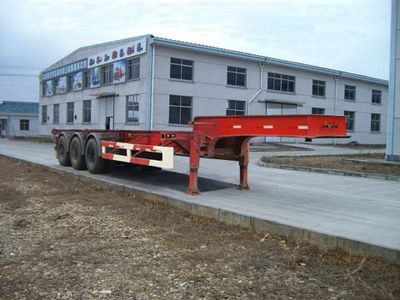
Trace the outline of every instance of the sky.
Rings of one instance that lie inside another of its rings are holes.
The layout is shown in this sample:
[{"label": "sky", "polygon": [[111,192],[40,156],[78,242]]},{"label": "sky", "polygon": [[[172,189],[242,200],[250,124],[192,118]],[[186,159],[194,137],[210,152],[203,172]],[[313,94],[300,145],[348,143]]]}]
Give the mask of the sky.
[{"label": "sky", "polygon": [[325,67],[386,79],[389,77],[390,19],[391,0],[239,0],[110,0],[1,0],[0,5],[0,101],[38,101],[39,95],[38,74],[45,68],[80,47],[108,41],[147,34],[241,51]]}]

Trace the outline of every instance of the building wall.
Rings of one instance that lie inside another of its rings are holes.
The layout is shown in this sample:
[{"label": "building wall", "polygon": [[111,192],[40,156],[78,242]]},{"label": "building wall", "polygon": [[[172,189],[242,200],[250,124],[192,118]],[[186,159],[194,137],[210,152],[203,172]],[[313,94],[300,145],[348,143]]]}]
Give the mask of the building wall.
[{"label": "building wall", "polygon": [[[146,87],[147,65],[147,55],[145,54],[140,56],[140,78],[137,80],[133,80],[118,84],[112,84],[95,88],[89,88],[78,91],[74,91],[63,94],[57,94],[48,97],[44,96],[40,96],[40,106],[39,110],[40,126],[40,132],[48,136],[53,128],[74,129],[101,129],[105,126],[103,118],[100,113],[100,103],[105,101],[104,97],[99,99],[97,95],[104,93],[115,93],[119,96],[114,96],[114,129],[131,129],[133,130],[145,128],[146,112]],[[126,95],[139,94],[139,124],[126,124]],[[91,105],[91,124],[83,123],[83,100],[92,100]],[[67,123],[67,102],[74,102],[74,113],[75,117],[73,124]],[[60,119],[58,124],[54,123],[53,116],[54,108],[54,104],[60,104]],[[46,124],[42,124],[42,106],[47,104],[47,112],[48,120]],[[78,60],[87,56],[77,57]]]},{"label": "building wall", "polygon": [[[335,141],[346,143],[353,141],[370,144],[385,144],[387,96],[388,98],[387,86],[362,81],[339,78],[330,75],[271,64],[262,65],[258,62],[224,56],[214,55],[157,45],[154,51],[153,111],[154,115],[154,130],[191,130],[191,126],[183,125],[169,124],[169,95],[192,96],[192,117],[206,115],[225,115],[228,105],[228,100],[236,100],[247,101],[258,95],[248,107],[247,114],[260,115],[266,114],[266,101],[296,103],[300,105],[294,110],[286,109],[283,113],[299,113],[310,114],[313,107],[325,109],[325,114],[332,114],[343,115],[344,110],[355,111],[355,130],[349,133],[352,138]],[[98,128],[104,129],[104,121],[99,117],[102,113],[100,107],[105,100],[99,99],[96,95],[107,92],[119,94],[115,98],[114,106],[115,110],[115,129],[146,129],[149,116],[147,102],[149,89],[147,85],[148,81],[147,75],[150,49],[148,48],[147,54],[141,55],[140,80],[133,81],[58,95],[40,98],[40,120],[42,106],[47,104],[48,123],[40,125],[40,133],[49,134],[54,127],[69,129]],[[296,77],[296,84],[295,93],[279,92],[267,90],[268,72],[280,73]],[[193,81],[170,79],[170,57],[192,60],[194,64]],[[126,123],[126,95],[139,94],[139,123],[135,125]],[[246,87],[227,86],[227,66],[246,68]],[[56,64],[59,66],[79,60],[107,49],[110,45],[88,50],[78,51]],[[324,97],[318,97],[312,96],[312,79],[326,81],[326,93]],[[84,100],[92,100],[92,124],[82,124],[83,111],[82,106]],[[379,133],[370,133],[371,112],[381,114],[381,129]],[[344,86],[347,84],[356,86],[356,101],[349,101],[344,99]],[[73,124],[66,124],[67,102],[75,102],[74,112],[76,119]],[[371,104],[372,89],[382,90],[382,99],[380,105]],[[53,108],[55,103],[60,103],[60,124],[53,124]],[[317,142],[333,142],[333,139],[324,139]],[[296,141],[293,139],[279,139],[279,141]],[[260,72],[262,72],[262,88],[260,84]]]},{"label": "building wall", "polygon": [[400,40],[399,36],[400,32],[400,0],[392,0],[391,36],[390,68],[389,96],[388,111],[388,128],[386,152],[388,160],[400,161],[400,51]]},{"label": "building wall", "polygon": [[[4,136],[13,137],[36,136],[37,136],[39,132],[38,127],[38,118],[37,116],[25,115],[8,115],[6,120],[6,130],[2,132],[3,137]],[[21,118],[23,120],[29,120],[29,130],[20,130],[20,122]]]},{"label": "building wall", "polygon": [[[193,116],[210,115],[225,115],[229,100],[236,100],[249,101],[257,92],[260,88],[260,68],[262,72],[262,91],[248,107],[247,114],[260,115],[266,114],[266,106],[265,101],[277,101],[303,104],[297,108],[296,113],[310,114],[313,107],[325,109],[325,114],[334,114],[343,115],[344,111],[355,111],[355,130],[349,133],[350,139],[336,140],[344,143],[355,141],[362,143],[385,144],[387,97],[387,87],[376,84],[342,78],[336,78],[329,75],[304,71],[268,64],[260,67],[259,63],[243,60],[199,53],[185,50],[157,46],[155,53],[154,96],[154,111],[155,129],[190,130],[191,126],[168,124],[169,106],[169,95],[193,96],[192,112]],[[296,84],[295,93],[280,92],[268,90],[267,85],[268,72],[290,75],[296,77]],[[193,81],[170,79],[170,57],[190,60],[194,61],[194,68]],[[246,87],[232,87],[227,85],[227,66],[245,67],[247,72]],[[313,79],[326,81],[326,92],[325,97],[312,96],[312,83]],[[370,133],[371,112],[381,114],[381,131],[377,133]],[[356,97],[355,101],[344,100],[344,85],[351,85],[356,86]],[[372,104],[371,100],[372,94],[372,89],[382,90],[381,105]],[[319,142],[332,142],[332,139],[323,139]]]}]

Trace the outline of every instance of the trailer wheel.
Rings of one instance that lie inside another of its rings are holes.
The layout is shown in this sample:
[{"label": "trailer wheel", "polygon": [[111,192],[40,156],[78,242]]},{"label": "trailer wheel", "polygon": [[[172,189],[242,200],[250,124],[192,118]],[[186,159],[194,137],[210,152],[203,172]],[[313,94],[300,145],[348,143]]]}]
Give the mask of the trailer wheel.
[{"label": "trailer wheel", "polygon": [[82,148],[83,146],[80,141],[78,137],[75,136],[71,141],[70,144],[70,148],[69,155],[71,164],[74,169],[79,170],[84,170],[86,167],[85,158],[83,154],[82,156]]},{"label": "trailer wheel", "polygon": [[88,171],[93,174],[104,173],[107,165],[107,161],[103,159],[99,156],[99,148],[97,142],[94,138],[92,138],[88,140],[88,141],[85,148],[85,160]]},{"label": "trailer wheel", "polygon": [[68,149],[66,137],[63,135],[62,135],[58,138],[57,145],[57,157],[61,166],[70,166],[71,164],[69,155],[67,149]]}]

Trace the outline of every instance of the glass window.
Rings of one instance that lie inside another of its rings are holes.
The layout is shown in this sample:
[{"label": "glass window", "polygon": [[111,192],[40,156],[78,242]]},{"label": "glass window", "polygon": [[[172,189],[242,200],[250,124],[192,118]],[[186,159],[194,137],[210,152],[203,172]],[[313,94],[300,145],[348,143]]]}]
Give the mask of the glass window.
[{"label": "glass window", "polygon": [[344,111],[344,116],[346,116],[346,129],[349,131],[354,131],[355,116],[355,112],[353,111]]},{"label": "glass window", "polygon": [[312,114],[323,115],[325,114],[325,109],[323,108],[319,108],[313,107],[312,110]]},{"label": "glass window", "polygon": [[295,77],[293,76],[275,73],[270,73],[269,71],[268,76],[268,89],[271,90],[289,92],[294,93],[295,91]]},{"label": "glass window", "polygon": [[73,123],[74,121],[74,102],[68,102],[67,105],[67,123]]},{"label": "glass window", "polygon": [[53,122],[54,124],[58,124],[59,122],[59,104],[54,104],[53,107]]},{"label": "glass window", "polygon": [[129,123],[138,123],[139,121],[139,105],[138,96],[140,95],[127,95],[126,98],[126,122]]},{"label": "glass window", "polygon": [[140,58],[136,58],[127,61],[127,75],[128,80],[137,79],[139,79],[140,75]]},{"label": "glass window", "polygon": [[170,95],[169,116],[169,123],[172,124],[188,124],[192,117],[192,97],[172,95]]},{"label": "glass window", "polygon": [[101,76],[102,82],[103,86],[104,85],[112,84],[113,82],[113,65],[111,64],[109,65],[107,65],[101,68],[102,72]]},{"label": "glass window", "polygon": [[73,77],[71,74],[67,76],[67,92],[69,92],[73,90]]},{"label": "glass window", "polygon": [[47,122],[47,107],[48,106],[44,105],[42,107],[42,117],[41,122],[44,124],[48,123]]},{"label": "glass window", "polygon": [[20,131],[29,131],[29,120],[27,119],[20,119]]},{"label": "glass window", "polygon": [[373,113],[371,115],[371,132],[380,132],[380,128],[381,116],[382,115]]},{"label": "glass window", "polygon": [[83,123],[91,123],[91,100],[84,100],[83,103],[83,119],[82,117]]},{"label": "glass window", "polygon": [[228,100],[228,107],[226,111],[226,115],[245,115],[245,107],[246,101]]},{"label": "glass window", "polygon": [[90,88],[90,70],[86,70],[84,71],[83,72],[83,87],[84,89],[89,88]]},{"label": "glass window", "polygon": [[372,92],[372,103],[375,104],[381,104],[381,94],[382,94],[381,90],[377,90],[373,89]]},{"label": "glass window", "polygon": [[180,79],[187,80],[193,80],[193,61],[183,59],[171,58],[170,71],[170,78]]},{"label": "glass window", "polygon": [[324,81],[317,80],[313,80],[312,93],[313,96],[316,96],[325,97],[325,92],[326,82]]},{"label": "glass window", "polygon": [[345,93],[344,98],[347,100],[355,101],[356,89],[356,87],[354,86],[349,85],[345,85]]},{"label": "glass window", "polygon": [[239,86],[245,87],[246,83],[246,69],[237,67],[228,66],[227,69],[227,83],[228,85]]}]

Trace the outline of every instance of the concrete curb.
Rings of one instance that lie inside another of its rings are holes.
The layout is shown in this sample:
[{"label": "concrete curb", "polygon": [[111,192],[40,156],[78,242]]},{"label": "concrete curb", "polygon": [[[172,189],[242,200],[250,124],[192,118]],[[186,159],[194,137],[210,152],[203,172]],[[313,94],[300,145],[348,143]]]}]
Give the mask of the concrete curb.
[{"label": "concrete curb", "polygon": [[146,200],[162,202],[197,216],[210,218],[229,225],[233,225],[248,229],[260,234],[270,233],[282,236],[298,244],[311,244],[324,251],[331,250],[340,250],[352,255],[362,256],[381,259],[389,263],[400,265],[400,250],[391,249],[354,240],[288,225],[261,219],[243,214],[227,211],[222,209],[214,208],[194,203],[187,202],[166,196],[145,191],[134,188],[118,183],[112,183],[106,180],[88,177],[83,174],[77,174],[72,172],[67,168],[63,170],[16,158],[0,154],[0,156],[6,157],[15,161],[23,161],[28,164],[39,166],[53,172],[61,174],[69,174],[78,179],[86,182],[97,183],[114,188],[120,188],[125,191],[129,191]]},{"label": "concrete curb", "polygon": [[395,181],[400,181],[400,176],[382,174],[364,173],[360,172],[348,171],[333,169],[327,169],[308,167],[298,166],[292,165],[288,165],[269,163],[262,162],[260,159],[256,163],[258,166],[274,168],[290,170],[302,171],[319,173],[336,175],[347,176],[359,177],[377,179]]}]

